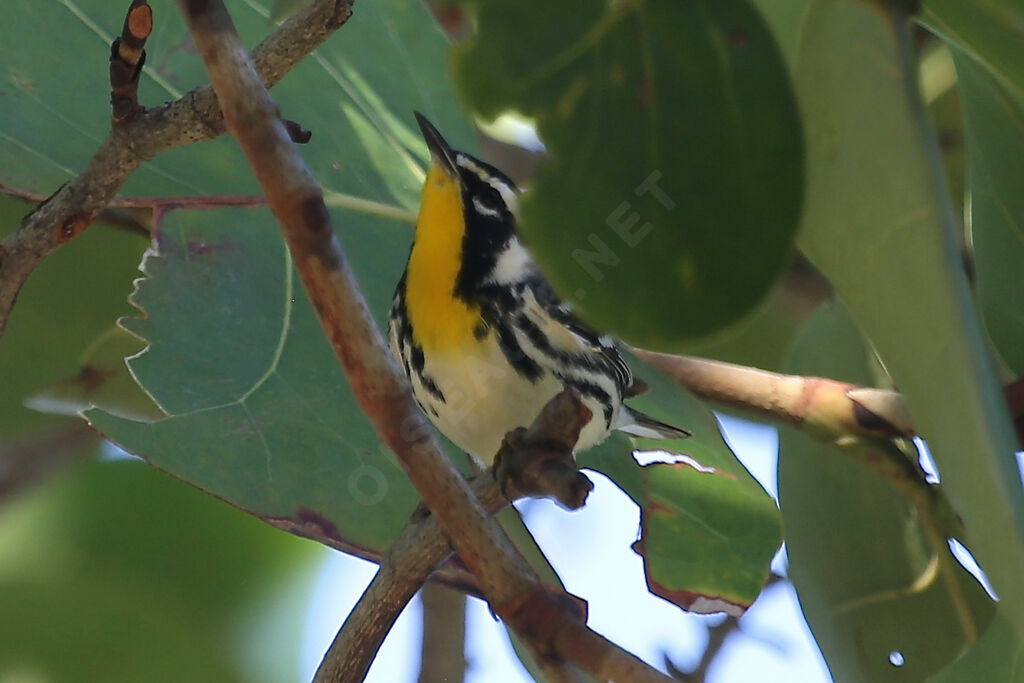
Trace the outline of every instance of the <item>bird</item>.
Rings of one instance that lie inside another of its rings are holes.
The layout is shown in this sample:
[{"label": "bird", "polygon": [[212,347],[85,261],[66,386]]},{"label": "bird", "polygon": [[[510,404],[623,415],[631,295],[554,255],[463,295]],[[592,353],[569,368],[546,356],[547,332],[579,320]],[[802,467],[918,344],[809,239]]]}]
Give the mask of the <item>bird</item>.
[{"label": "bird", "polygon": [[567,388],[574,389],[591,414],[576,443],[574,454],[599,444],[615,429],[636,437],[676,439],[691,435],[689,431],[657,420],[624,404],[623,399],[642,392],[643,381],[635,380],[615,341],[585,325],[559,297],[526,248],[517,229],[519,191],[511,179],[495,167],[467,153],[453,149],[425,116],[414,113],[430,154],[412,246],[389,311],[388,339],[392,354],[408,376],[416,402],[442,434],[482,464],[491,465],[506,433],[520,427],[528,427],[548,401]]}]

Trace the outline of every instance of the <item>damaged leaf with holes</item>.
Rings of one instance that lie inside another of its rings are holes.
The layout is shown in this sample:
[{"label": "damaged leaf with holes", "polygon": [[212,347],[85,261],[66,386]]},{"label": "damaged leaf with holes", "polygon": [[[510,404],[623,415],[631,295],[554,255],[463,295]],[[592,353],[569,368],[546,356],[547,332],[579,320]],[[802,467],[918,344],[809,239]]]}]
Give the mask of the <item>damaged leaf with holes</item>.
[{"label": "damaged leaf with holes", "polygon": [[[580,466],[596,469],[612,479],[640,507],[640,526],[634,550],[642,556],[649,591],[685,609],[699,613],[727,612],[739,616],[757,597],[770,576],[770,564],[783,538],[777,505],[736,458],[724,440],[714,414],[692,395],[679,389],[668,377],[631,355],[627,358],[635,373],[649,384],[651,391],[630,401],[632,406],[670,424],[684,424],[694,435],[679,441],[631,440],[617,433],[600,446],[579,455]],[[662,454],[661,459],[642,466],[629,455],[635,449]]]}]

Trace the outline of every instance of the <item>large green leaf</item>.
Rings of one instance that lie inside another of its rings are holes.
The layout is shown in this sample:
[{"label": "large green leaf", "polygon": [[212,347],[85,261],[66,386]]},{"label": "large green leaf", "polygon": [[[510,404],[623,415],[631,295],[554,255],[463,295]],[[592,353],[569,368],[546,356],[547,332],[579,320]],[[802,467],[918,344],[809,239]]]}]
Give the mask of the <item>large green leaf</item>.
[{"label": "large green leaf", "polygon": [[661,0],[601,3],[583,0],[539,4],[470,0],[466,3],[475,14],[476,35],[456,51],[455,71],[466,99],[486,118],[512,108],[533,119],[550,155],[523,205],[522,224],[532,248],[561,294],[577,301],[595,324],[642,346],[675,346],[683,339],[703,336],[739,318],[759,301],[788,262],[800,204],[803,156],[799,123],[783,61],[761,19],[745,0]]},{"label": "large green leaf", "polygon": [[1024,5],[1018,0],[924,0],[920,19],[929,29],[966,52],[983,65],[1005,85],[1024,96],[1024,28]]},{"label": "large green leaf", "polygon": [[804,12],[793,12],[800,26],[779,32],[798,39],[795,64],[798,94],[807,130],[809,165],[802,248],[832,282],[871,341],[905,397],[918,430],[928,440],[954,506],[963,515],[971,545],[996,588],[1013,623],[1024,629],[1024,584],[1019,580],[1024,561],[1024,499],[1015,455],[1017,444],[961,264],[956,225],[943,183],[941,161],[918,93],[907,19],[887,4],[845,0],[805,0]]},{"label": "large green leaf", "polygon": [[[149,343],[148,350],[129,362],[133,374],[170,418],[153,422],[132,422],[94,410],[86,414],[96,427],[129,450],[146,456],[151,463],[263,517],[301,518],[302,507],[334,525],[324,530],[365,553],[385,551],[417,502],[417,496],[395,459],[380,443],[372,426],[363,416],[295,274],[277,224],[266,209],[223,209],[212,212],[171,212],[162,223],[158,237],[159,255],[150,254],[144,264],[146,274],[132,300],[146,315],[122,323]],[[375,311],[386,312],[393,284],[400,276],[409,235],[408,225],[367,216],[338,216],[346,250]]]},{"label": "large green leaf", "polygon": [[[976,637],[990,621],[995,607],[979,584],[952,558],[944,538],[923,527],[918,511],[883,478],[857,461],[906,458],[892,443],[866,442],[841,445],[824,443],[793,427],[780,429],[779,492],[789,559],[788,573],[798,593],[802,610],[836,679],[876,683],[924,680],[951,661],[970,644],[964,628]],[[874,385],[868,347],[843,306],[825,306],[809,321],[789,349],[786,371],[800,375],[823,376],[867,386]],[[894,667],[889,654],[899,652],[902,664]],[[957,612],[957,600],[967,613]]]},{"label": "large green leaf", "polygon": [[977,295],[988,333],[1003,359],[1016,375],[1024,375],[1024,280],[1020,276],[1020,268],[1024,261],[1024,194],[1019,183],[1024,176],[1024,90],[1014,91],[1003,87],[998,80],[959,50],[953,50],[965,116],[969,148],[970,235],[975,257]]},{"label": "large green leaf", "polygon": [[[692,611],[741,613],[758,595],[769,575],[769,566],[782,538],[777,506],[736,459],[724,441],[714,414],[692,396],[680,390],[663,374],[631,357],[631,366],[651,385],[651,393],[632,400],[630,404],[669,423],[684,425],[694,436],[680,441],[630,440],[618,433],[602,445],[580,456],[580,465],[601,471],[623,489],[641,508],[640,539],[635,549],[643,556],[648,587],[654,593]],[[677,462],[655,462],[642,467],[629,454],[635,449],[666,451]]]}]

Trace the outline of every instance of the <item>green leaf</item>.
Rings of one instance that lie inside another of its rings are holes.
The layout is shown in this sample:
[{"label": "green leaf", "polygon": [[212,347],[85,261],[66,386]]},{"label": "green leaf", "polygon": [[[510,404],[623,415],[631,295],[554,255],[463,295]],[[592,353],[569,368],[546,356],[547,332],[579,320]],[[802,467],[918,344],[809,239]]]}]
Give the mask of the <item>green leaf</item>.
[{"label": "green leaf", "polygon": [[788,276],[791,281],[776,287],[756,309],[735,323],[709,336],[689,341],[682,345],[680,352],[687,354],[770,370],[779,370],[784,352],[793,337],[813,310],[820,297],[827,296],[829,286],[822,278],[805,267],[800,267]]},{"label": "green leaf", "polygon": [[[169,417],[150,423],[132,422],[93,409],[85,414],[97,428],[131,452],[144,455],[152,464],[262,517],[299,519],[312,513],[330,523],[323,530],[363,552],[385,550],[417,503],[417,495],[392,454],[381,445],[373,428],[360,411],[294,271],[278,227],[266,209],[225,209],[201,212],[175,211],[168,214],[158,229],[159,255],[150,253],[143,266],[148,277],[140,282],[132,300],[146,315],[121,323],[149,343],[147,351],[128,362],[133,374]],[[408,225],[355,214],[336,218],[346,249],[374,310],[384,312],[401,271],[409,233]]]},{"label": "green leaf", "polygon": [[[276,680],[273,676],[253,678],[238,669],[239,624],[265,605],[268,592],[312,569],[311,561],[319,556],[314,545],[279,532],[248,516],[138,462],[87,463],[6,504],[0,519],[0,625],[0,676],[35,673],[35,679],[117,681],[166,680],[226,681],[235,680]],[[303,615],[299,611],[288,618],[289,629],[273,645],[279,661],[294,668],[297,664]]]},{"label": "green leaf", "polygon": [[1024,52],[1021,47],[1024,36],[1024,6],[1017,0],[924,0],[920,20],[932,31],[970,55],[980,64],[985,66],[999,81],[1020,95],[1024,95]]},{"label": "green leaf", "polygon": [[[669,378],[631,356],[630,365],[651,385],[651,393],[630,401],[630,405],[669,423],[685,426],[694,436],[680,441],[631,440],[620,434],[578,457],[581,465],[601,471],[623,489],[641,508],[641,538],[635,549],[643,556],[649,590],[686,609],[700,613],[722,611],[740,614],[759,594],[770,573],[770,563],[782,540],[778,507],[738,461],[724,441],[714,415],[691,395],[678,388]],[[663,451],[674,457],[675,463],[653,463],[642,467],[630,456],[633,449]]]},{"label": "green leaf", "polygon": [[301,8],[310,3],[309,0],[273,0],[269,18],[271,22],[277,22],[285,19],[296,12]]},{"label": "green leaf", "polygon": [[971,242],[974,251],[977,296],[989,336],[1005,362],[1017,376],[1024,375],[1024,311],[1019,304],[1024,298],[1024,283],[1019,275],[1024,258],[1024,195],[1021,191],[1020,180],[1024,174],[1024,92],[1004,88],[992,75],[962,52],[953,51],[961,92],[970,152],[968,172],[969,177]]},{"label": "green leaf", "polygon": [[[844,681],[886,682],[921,681],[938,671],[970,645],[965,627],[976,637],[993,617],[994,605],[977,582],[956,561],[935,529],[926,528],[917,510],[884,479],[857,461],[885,458],[901,459],[908,457],[889,442],[861,442],[841,446],[823,442],[794,427],[780,428],[779,488],[789,561],[788,574],[798,593],[802,610],[833,673]],[[837,304],[823,307],[807,324],[789,349],[786,372],[808,376],[824,376],[865,386],[874,385],[871,353],[845,308]],[[891,653],[900,652],[904,663],[898,667],[889,662]]]},{"label": "green leaf", "polygon": [[139,339],[121,328],[115,327],[102,334],[83,354],[78,373],[71,377],[51,385],[29,397],[25,402],[28,407],[44,412],[65,415],[77,415],[82,411],[94,406],[119,416],[142,421],[158,419],[167,416],[139,386],[129,372],[124,359],[141,351],[144,345]]},{"label": "green leaf", "polygon": [[928,440],[953,505],[962,514],[973,548],[1015,624],[1024,629],[1024,584],[1019,580],[1024,561],[1024,500],[1016,458],[1017,442],[976,314],[959,254],[957,228],[945,190],[939,154],[918,93],[907,18],[855,0],[814,0],[803,15],[796,71],[798,94],[808,132],[809,184],[800,246],[835,286],[905,397],[917,430]]},{"label": "green leaf", "polygon": [[467,3],[476,14],[477,35],[456,50],[455,72],[465,98],[487,119],[511,108],[533,119],[551,155],[523,203],[522,226],[531,248],[561,294],[576,301],[594,324],[642,346],[677,347],[681,340],[707,335],[751,310],[788,263],[801,199],[803,160],[800,127],[783,60],[758,14],[744,0],[694,1],[512,3],[481,0]]},{"label": "green leaf", "polygon": [[[24,401],[41,387],[65,379],[79,370],[78,358],[95,338],[112,325],[119,315],[132,311],[126,300],[138,262],[147,242],[140,235],[96,224],[83,236],[61,247],[35,270],[21,291],[0,344],[0,442],[31,432],[69,424],[69,419],[45,415],[24,407]],[[0,237],[16,229],[20,219],[32,208],[29,204],[0,195]]]},{"label": "green leaf", "polygon": [[975,681],[989,683],[1024,683],[1024,640],[1015,631],[1004,615],[1000,613],[975,647],[936,676],[930,679],[930,683],[962,683],[968,681]]}]

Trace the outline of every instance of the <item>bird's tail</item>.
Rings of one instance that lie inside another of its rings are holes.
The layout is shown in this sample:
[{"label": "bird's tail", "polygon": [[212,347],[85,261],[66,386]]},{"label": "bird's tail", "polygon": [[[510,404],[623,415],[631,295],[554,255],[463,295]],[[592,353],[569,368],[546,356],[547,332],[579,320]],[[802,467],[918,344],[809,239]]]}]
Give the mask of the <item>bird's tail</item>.
[{"label": "bird's tail", "polygon": [[620,431],[639,438],[666,439],[679,439],[691,436],[691,431],[668,424],[636,410],[622,406],[620,421],[624,423],[617,427]]}]

